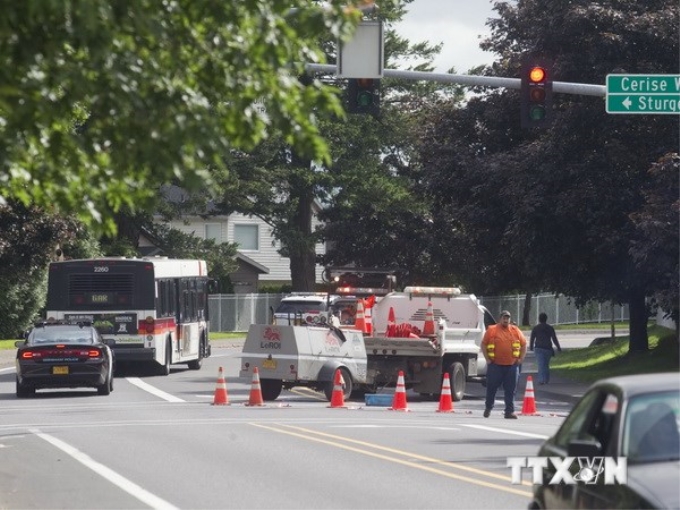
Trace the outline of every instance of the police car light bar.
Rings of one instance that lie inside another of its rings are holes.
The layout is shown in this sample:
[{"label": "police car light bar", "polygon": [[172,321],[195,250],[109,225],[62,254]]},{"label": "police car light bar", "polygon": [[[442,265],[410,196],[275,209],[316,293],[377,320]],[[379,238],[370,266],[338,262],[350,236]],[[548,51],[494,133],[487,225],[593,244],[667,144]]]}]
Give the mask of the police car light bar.
[{"label": "police car light bar", "polygon": [[388,289],[380,288],[372,288],[350,287],[346,286],[336,288],[335,292],[338,294],[354,295],[354,294],[377,295],[384,295],[390,292]]},{"label": "police car light bar", "polygon": [[454,287],[427,287],[413,286],[409,286],[405,288],[403,292],[411,295],[422,296],[427,296],[450,297],[457,296],[461,294],[460,288]]}]

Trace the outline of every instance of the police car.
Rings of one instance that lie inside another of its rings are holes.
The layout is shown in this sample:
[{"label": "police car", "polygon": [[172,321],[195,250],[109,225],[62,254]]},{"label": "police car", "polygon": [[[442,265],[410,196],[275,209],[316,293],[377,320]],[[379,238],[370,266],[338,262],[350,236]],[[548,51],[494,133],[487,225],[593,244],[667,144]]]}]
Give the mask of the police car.
[{"label": "police car", "polygon": [[330,321],[331,308],[338,296],[329,295],[325,293],[294,293],[282,299],[278,306],[273,312],[273,325],[321,325],[326,324]]}]

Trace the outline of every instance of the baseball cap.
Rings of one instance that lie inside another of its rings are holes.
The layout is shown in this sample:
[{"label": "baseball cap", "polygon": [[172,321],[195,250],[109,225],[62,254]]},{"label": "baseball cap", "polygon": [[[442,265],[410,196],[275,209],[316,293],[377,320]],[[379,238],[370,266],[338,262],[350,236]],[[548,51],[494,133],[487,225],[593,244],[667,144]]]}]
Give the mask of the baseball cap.
[{"label": "baseball cap", "polygon": [[506,316],[511,317],[511,313],[507,310],[502,310],[500,314],[501,317]]}]

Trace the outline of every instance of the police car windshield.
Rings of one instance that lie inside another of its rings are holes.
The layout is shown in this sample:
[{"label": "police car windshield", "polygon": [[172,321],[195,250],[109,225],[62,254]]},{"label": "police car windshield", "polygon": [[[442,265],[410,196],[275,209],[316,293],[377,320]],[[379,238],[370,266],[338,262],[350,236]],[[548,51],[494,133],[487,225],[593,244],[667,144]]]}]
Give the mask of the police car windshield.
[{"label": "police car windshield", "polygon": [[93,343],[92,333],[88,329],[74,328],[47,327],[43,329],[36,329],[29,339],[30,343],[35,344],[66,343],[91,344]]},{"label": "police car windshield", "polygon": [[310,301],[286,301],[280,303],[275,313],[280,314],[292,314],[300,312],[313,312],[326,311],[326,303],[320,301],[316,302]]}]

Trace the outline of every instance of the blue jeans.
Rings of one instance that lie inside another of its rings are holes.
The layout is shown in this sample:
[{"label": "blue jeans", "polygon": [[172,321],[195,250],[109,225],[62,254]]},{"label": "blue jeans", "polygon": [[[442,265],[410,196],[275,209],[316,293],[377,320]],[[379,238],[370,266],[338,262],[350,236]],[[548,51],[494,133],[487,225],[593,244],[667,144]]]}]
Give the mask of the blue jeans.
[{"label": "blue jeans", "polygon": [[504,392],[505,414],[510,414],[514,412],[514,397],[517,384],[519,367],[517,364],[511,365],[499,365],[492,363],[487,366],[487,377],[485,408],[489,410],[493,409],[495,398],[498,389],[502,384]]},{"label": "blue jeans", "polygon": [[535,354],[537,363],[538,371],[538,383],[541,384],[548,383],[550,378],[549,368],[550,360],[553,354],[552,349],[539,348],[535,348]]}]

